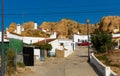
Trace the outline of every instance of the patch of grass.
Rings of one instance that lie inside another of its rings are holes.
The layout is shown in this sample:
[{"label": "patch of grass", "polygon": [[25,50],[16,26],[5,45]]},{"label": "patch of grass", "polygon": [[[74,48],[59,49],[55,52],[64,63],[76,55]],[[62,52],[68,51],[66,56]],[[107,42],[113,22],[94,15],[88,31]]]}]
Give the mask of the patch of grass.
[{"label": "patch of grass", "polygon": [[109,66],[111,66],[111,60],[109,60],[108,55],[104,54],[103,55],[97,56],[96,57],[100,60],[104,61],[104,65],[105,64]]},{"label": "patch of grass", "polygon": [[111,66],[118,67],[120,67],[119,64],[111,64]]},{"label": "patch of grass", "polygon": [[114,64],[110,63],[112,62],[109,58],[107,54],[103,54],[98,56],[97,54],[96,56],[100,61],[104,61],[104,64],[108,66],[120,67],[119,66],[118,64]]},{"label": "patch of grass", "polygon": [[98,55],[95,56],[100,60],[105,60],[105,61],[109,59],[107,57],[104,53],[103,55],[96,56]]}]

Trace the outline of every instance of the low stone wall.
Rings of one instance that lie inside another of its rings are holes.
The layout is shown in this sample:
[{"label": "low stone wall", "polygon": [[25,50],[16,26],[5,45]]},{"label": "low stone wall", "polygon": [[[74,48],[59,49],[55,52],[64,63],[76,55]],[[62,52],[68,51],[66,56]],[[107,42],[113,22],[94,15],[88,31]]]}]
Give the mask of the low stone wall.
[{"label": "low stone wall", "polygon": [[103,73],[103,76],[117,76],[117,74],[113,72],[110,68],[111,67],[108,67],[99,61],[94,55],[94,53],[92,53],[90,59],[90,63],[91,63],[99,70],[102,75]]},{"label": "low stone wall", "polygon": [[56,57],[59,58],[64,58],[64,50],[56,50]]}]

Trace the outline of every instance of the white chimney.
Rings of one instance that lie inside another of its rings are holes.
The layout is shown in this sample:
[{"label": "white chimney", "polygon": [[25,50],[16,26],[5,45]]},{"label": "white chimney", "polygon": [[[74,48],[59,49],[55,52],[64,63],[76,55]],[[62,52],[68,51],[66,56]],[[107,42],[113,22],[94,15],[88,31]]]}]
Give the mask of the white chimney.
[{"label": "white chimney", "polygon": [[20,24],[16,24],[18,25],[16,31],[17,34],[21,34],[21,28]]},{"label": "white chimney", "polygon": [[34,23],[34,28],[36,31],[37,27],[37,23]]}]

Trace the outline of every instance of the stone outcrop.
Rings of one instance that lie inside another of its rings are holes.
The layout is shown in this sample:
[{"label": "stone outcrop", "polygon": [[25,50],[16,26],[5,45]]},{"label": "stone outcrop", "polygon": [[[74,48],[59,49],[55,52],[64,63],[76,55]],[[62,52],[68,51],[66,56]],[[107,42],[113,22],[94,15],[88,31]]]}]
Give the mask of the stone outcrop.
[{"label": "stone outcrop", "polygon": [[22,23],[22,27],[25,29],[23,30],[34,30],[34,22],[28,22],[23,24]]},{"label": "stone outcrop", "polygon": [[24,31],[20,30],[22,31],[21,34],[22,36],[26,36],[39,37],[45,37],[46,38],[50,36],[46,33],[42,32],[42,30],[40,28],[36,29],[34,29],[34,24],[36,23],[32,22],[28,22],[21,25],[17,25],[16,23],[11,23],[7,30],[6,31],[10,32],[15,34],[15,30],[17,29],[17,26],[21,26],[21,28],[24,28]]},{"label": "stone outcrop", "polygon": [[104,17],[101,19],[99,28],[100,30],[104,30],[114,33],[120,32],[120,17],[118,16],[108,16]]},{"label": "stone outcrop", "polygon": [[[87,34],[88,29],[90,34],[91,33],[96,29],[103,30],[104,30],[114,33],[120,32],[120,17],[118,16],[105,16],[107,17],[103,17],[100,21],[99,23],[93,24],[89,24],[89,28],[87,24],[82,24],[77,22],[73,20],[67,19],[61,19],[60,21],[56,22],[43,22],[40,26],[39,25],[37,30],[34,30],[34,22],[29,22],[22,24],[22,27],[24,27],[24,31],[22,33],[23,36],[33,36],[44,37],[48,37],[48,34],[46,34],[40,30],[43,28],[46,29],[50,32],[57,32],[57,37],[60,38],[69,38],[74,34],[81,34],[79,35]],[[12,23],[12,25],[11,23],[7,30],[10,32],[14,32],[16,29],[16,23]],[[86,28],[88,27],[89,29]]]},{"label": "stone outcrop", "polygon": [[[40,27],[42,28],[49,29],[52,31],[53,31],[57,32],[58,36],[58,38],[68,38],[72,36],[70,35],[77,34],[87,34],[87,25],[85,24],[81,24],[75,21],[68,19],[62,19],[61,21],[57,22],[43,22]],[[95,29],[93,28],[94,26],[94,24],[89,24],[89,29],[90,33]]]},{"label": "stone outcrop", "polygon": [[8,28],[7,31],[14,33],[17,27],[17,24],[15,23],[11,23]]}]

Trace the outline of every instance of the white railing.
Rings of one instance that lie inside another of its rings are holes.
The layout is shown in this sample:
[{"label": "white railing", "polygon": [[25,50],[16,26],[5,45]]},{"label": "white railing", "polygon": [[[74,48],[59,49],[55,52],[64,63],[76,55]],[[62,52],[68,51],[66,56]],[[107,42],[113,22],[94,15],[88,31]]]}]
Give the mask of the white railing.
[{"label": "white railing", "polygon": [[99,61],[94,55],[94,53],[92,53],[90,59],[90,63],[91,63],[99,70],[97,71],[101,71],[99,72],[104,76],[117,76],[117,74],[113,72],[110,68],[111,67],[108,67]]}]

